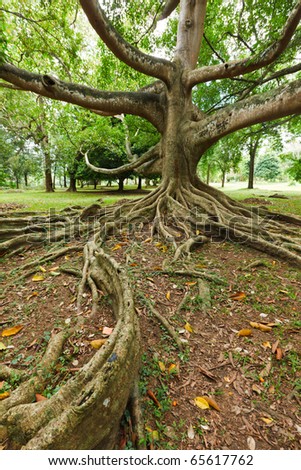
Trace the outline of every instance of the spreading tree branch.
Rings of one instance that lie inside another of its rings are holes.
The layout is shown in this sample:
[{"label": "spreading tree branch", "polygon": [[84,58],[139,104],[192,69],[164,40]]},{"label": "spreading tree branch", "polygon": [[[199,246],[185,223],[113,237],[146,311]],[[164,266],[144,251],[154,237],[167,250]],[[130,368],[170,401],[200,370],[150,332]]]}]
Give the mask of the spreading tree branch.
[{"label": "spreading tree branch", "polygon": [[232,78],[236,76],[252,72],[268,65],[274,62],[284,52],[296,30],[301,18],[301,0],[299,0],[292,11],[277,41],[274,42],[266,48],[263,52],[253,55],[241,60],[236,60],[217,65],[207,66],[191,71],[188,76],[187,81],[188,87],[192,87],[197,84],[219,79],[228,78]]},{"label": "spreading tree branch", "polygon": [[160,155],[160,142],[146,152],[139,158],[131,162],[116,168],[111,169],[105,168],[101,168],[97,167],[90,163],[88,156],[88,152],[85,153],[85,161],[88,167],[94,171],[98,173],[104,174],[112,176],[117,176],[123,173],[130,171],[136,170],[143,166],[144,164],[157,159]]},{"label": "spreading tree branch", "polygon": [[222,109],[209,116],[205,119],[197,123],[191,123],[192,138],[197,146],[201,145],[205,142],[210,141],[213,143],[220,138],[237,130],[245,128],[256,124],[275,120],[287,116],[301,113],[301,79],[295,81],[268,92],[252,96]]},{"label": "spreading tree branch", "polygon": [[176,8],[179,5],[180,1],[181,0],[168,0],[166,1],[161,14],[158,21],[168,18],[171,14]]},{"label": "spreading tree branch", "polygon": [[24,90],[33,92],[39,95],[53,99],[68,102],[88,109],[106,113],[121,114],[123,113],[135,115],[146,118],[158,128],[159,124],[163,119],[164,110],[160,103],[160,97],[156,94],[144,92],[118,92],[102,91],[82,85],[62,81],[50,75],[42,75],[29,72],[23,69],[18,68],[11,64],[5,63],[0,66],[0,78]]},{"label": "spreading tree branch", "polygon": [[144,53],[137,48],[128,43],[116,30],[109,21],[99,3],[98,0],[80,0],[80,3],[90,23],[96,32],[116,57],[132,68],[147,75],[161,79],[166,83],[170,83],[170,75],[173,70],[173,66],[171,62],[167,60],[158,58]]}]

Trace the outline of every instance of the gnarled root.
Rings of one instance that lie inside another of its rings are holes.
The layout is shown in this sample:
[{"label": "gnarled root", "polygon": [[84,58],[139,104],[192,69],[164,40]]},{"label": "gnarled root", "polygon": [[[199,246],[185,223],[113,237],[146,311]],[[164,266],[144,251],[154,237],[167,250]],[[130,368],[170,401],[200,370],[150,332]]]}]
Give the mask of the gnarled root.
[{"label": "gnarled root", "polygon": [[175,247],[175,261],[188,254],[194,245],[211,240],[217,241],[228,240],[240,243],[284,260],[301,268],[301,258],[298,254],[301,250],[300,235],[301,217],[275,214],[259,208],[249,208],[238,202],[232,200],[221,192],[197,180],[193,186],[189,181],[182,184],[171,180],[167,185],[163,184],[141,201],[132,201],[117,208],[112,207],[100,220],[105,228],[99,233],[99,237],[103,236],[106,230],[111,231],[130,226],[134,234],[135,225],[151,223],[152,227],[151,236],[157,234]]},{"label": "gnarled root", "polygon": [[[2,435],[6,432],[11,448],[36,449],[113,449],[120,420],[127,403],[138,372],[140,351],[139,342],[139,329],[135,314],[133,299],[126,274],[118,264],[100,249],[94,251],[90,261],[89,272],[94,284],[112,297],[117,323],[114,331],[106,343],[83,368],[54,395],[48,400],[32,404],[35,394],[43,379],[47,380],[47,368],[49,359],[53,354],[48,353],[35,375],[16,389],[12,396],[1,403],[0,424]],[[52,349],[59,345],[51,345]],[[61,336],[66,335],[61,331]]]}]

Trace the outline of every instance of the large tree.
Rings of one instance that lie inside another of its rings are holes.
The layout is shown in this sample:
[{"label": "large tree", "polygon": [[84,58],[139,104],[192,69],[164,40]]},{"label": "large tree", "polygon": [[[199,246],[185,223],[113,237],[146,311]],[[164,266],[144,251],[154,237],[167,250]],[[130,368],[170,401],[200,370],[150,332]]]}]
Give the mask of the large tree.
[{"label": "large tree", "polygon": [[[32,404],[32,396],[38,384],[43,384],[64,339],[65,332],[59,333],[51,342],[42,363],[33,380],[25,382],[1,406],[2,435],[7,435],[14,446],[28,449],[45,448],[107,448],[113,446],[120,417],[131,393],[138,365],[138,332],[132,298],[125,272],[101,250],[100,246],[109,230],[140,222],[152,224],[152,233],[156,232],[176,246],[179,239],[181,244],[176,250],[176,260],[196,242],[208,241],[211,236],[225,235],[301,266],[300,247],[292,229],[282,223],[287,222],[301,225],[300,219],[249,209],[200,181],[196,171],[198,163],[205,151],[224,136],[252,125],[301,113],[301,79],[287,79],[300,70],[295,52],[300,39],[301,0],[293,6],[291,2],[243,2],[240,9],[235,2],[212,1],[200,0],[168,0],[163,4],[160,19],[167,18],[173,13],[170,32],[163,34],[170,46],[166,54],[169,58],[162,58],[146,53],[152,43],[144,44],[144,50],[132,45],[136,34],[147,39],[157,20],[150,21],[148,32],[143,34],[134,21],[135,14],[142,22],[148,11],[158,11],[160,1],[136,2],[99,2],[95,0],[80,0],[80,5],[95,32],[122,65],[121,70],[133,70],[151,78],[148,84],[135,91],[108,91],[59,79],[51,73],[39,73],[21,68],[9,60],[9,40],[1,55],[0,78],[13,86],[48,98],[69,102],[105,116],[130,114],[147,119],[161,135],[160,141],[143,155],[118,169],[95,168],[85,156],[89,166],[97,172],[116,175],[125,171],[162,172],[161,186],[143,199],[104,211],[95,208],[98,220],[94,239],[85,246],[83,277],[79,291],[80,295],[86,282],[91,286],[94,301],[99,288],[109,292],[115,299],[114,305],[118,323],[108,344],[96,354],[90,362],[49,401]],[[196,105],[195,90],[200,89],[205,94],[225,80],[241,80],[246,88],[240,95],[206,113]],[[2,243],[1,252],[28,242],[28,236]],[[215,51],[223,38],[223,58],[212,58],[207,50]],[[232,25],[228,32],[223,29],[226,16],[237,28],[236,34]],[[264,28],[270,21],[270,36],[257,30],[257,25]],[[216,21],[216,44],[212,44],[212,24]],[[111,81],[122,82],[117,71]],[[35,27],[39,27],[38,17],[34,16]],[[50,2],[51,8],[55,10],[56,2]],[[129,18],[124,25],[123,20],[128,12]],[[136,396],[133,392],[132,403],[136,403]],[[115,15],[115,26],[110,20]],[[284,76],[286,81],[277,85]],[[208,24],[209,39],[206,34]]]}]

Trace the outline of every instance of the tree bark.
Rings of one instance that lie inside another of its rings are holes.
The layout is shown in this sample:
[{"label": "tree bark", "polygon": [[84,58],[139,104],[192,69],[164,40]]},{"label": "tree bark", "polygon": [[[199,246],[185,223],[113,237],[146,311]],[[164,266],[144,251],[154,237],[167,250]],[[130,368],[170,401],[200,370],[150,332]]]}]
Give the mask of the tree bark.
[{"label": "tree bark", "polygon": [[125,178],[123,177],[119,177],[118,180],[118,190],[119,192],[123,192],[124,190],[124,184]]},{"label": "tree bark", "polygon": [[140,176],[139,175],[138,180],[137,190],[141,190],[142,188],[142,177]]},{"label": "tree bark", "polygon": [[260,137],[256,137],[254,144],[251,139],[251,141],[249,145],[249,157],[250,155],[249,164],[249,172],[248,185],[248,189],[254,189],[254,179],[255,163],[256,153],[259,145]]},{"label": "tree bark", "polygon": [[[69,187],[67,191],[70,192],[76,192],[77,190],[76,185],[76,181],[75,174],[73,173],[69,173],[69,177],[70,179],[69,183]],[[64,174],[64,180],[65,182],[65,178],[66,178]]]}]

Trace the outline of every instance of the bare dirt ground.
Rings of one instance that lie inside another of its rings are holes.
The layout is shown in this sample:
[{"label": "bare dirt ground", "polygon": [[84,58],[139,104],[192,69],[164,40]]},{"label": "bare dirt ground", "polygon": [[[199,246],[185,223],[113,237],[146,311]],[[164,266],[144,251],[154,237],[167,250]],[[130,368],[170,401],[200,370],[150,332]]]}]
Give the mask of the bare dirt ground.
[{"label": "bare dirt ground", "polygon": [[[108,241],[107,249],[121,264],[126,264],[135,294],[136,310],[140,323],[143,355],[141,361],[140,392],[148,449],[301,449],[301,338],[300,297],[301,273],[287,264],[228,241],[220,241],[201,246],[194,251],[189,260],[180,261],[166,271],[166,261],[172,258],[172,248],[150,238],[148,230],[131,235],[125,233]],[[3,364],[25,371],[29,374],[41,357],[52,334],[76,320],[76,296],[78,281],[76,271],[70,274],[69,267],[80,271],[82,264],[82,253],[74,253],[37,267],[28,277],[22,278],[21,265],[40,256],[45,252],[45,247],[36,247],[7,260],[1,259],[1,285],[3,293],[0,303],[0,359]],[[89,324],[68,340],[56,370],[56,379],[36,396],[37,400],[50,398],[95,352],[93,341],[106,338],[114,327],[115,320],[111,313],[109,299],[102,295],[97,312]],[[134,439],[130,416],[126,411],[121,426],[119,448],[132,448]],[[151,309],[153,308],[166,318],[183,342],[182,352]],[[17,385],[17,380],[1,380],[0,385],[0,398],[4,399]],[[88,290],[84,293],[85,311],[88,316],[91,309],[91,297]],[[17,326],[22,327],[17,333],[7,335],[6,331]],[[200,276],[192,275],[196,270]]]}]

